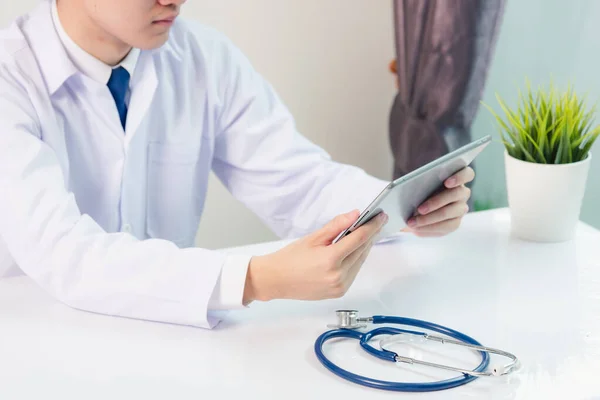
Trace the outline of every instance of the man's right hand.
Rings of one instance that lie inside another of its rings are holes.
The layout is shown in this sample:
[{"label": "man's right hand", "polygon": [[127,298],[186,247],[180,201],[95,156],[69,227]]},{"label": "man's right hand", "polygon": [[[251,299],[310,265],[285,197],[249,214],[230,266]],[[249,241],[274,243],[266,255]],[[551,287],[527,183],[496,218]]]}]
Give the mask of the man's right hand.
[{"label": "man's right hand", "polygon": [[274,253],[252,258],[248,270],[244,295],[245,306],[253,301],[267,301],[277,299],[318,300],[342,297],[349,289],[371,249],[376,236],[387,221],[387,216],[383,213],[333,245],[332,242],[341,232],[353,224],[360,214],[356,210],[347,214],[339,215],[319,230],[293,243]]}]

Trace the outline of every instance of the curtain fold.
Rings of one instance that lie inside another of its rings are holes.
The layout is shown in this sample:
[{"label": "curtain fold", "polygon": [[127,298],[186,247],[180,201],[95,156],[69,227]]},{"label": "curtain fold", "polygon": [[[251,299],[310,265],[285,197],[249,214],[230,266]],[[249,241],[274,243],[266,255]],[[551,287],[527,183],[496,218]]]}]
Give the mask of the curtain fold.
[{"label": "curtain fold", "polygon": [[504,10],[505,0],[394,0],[394,9],[396,56],[393,67],[397,77],[398,91],[390,113],[389,130],[390,144],[394,158],[394,179],[399,177],[471,141],[471,125],[477,111],[489,69]]}]

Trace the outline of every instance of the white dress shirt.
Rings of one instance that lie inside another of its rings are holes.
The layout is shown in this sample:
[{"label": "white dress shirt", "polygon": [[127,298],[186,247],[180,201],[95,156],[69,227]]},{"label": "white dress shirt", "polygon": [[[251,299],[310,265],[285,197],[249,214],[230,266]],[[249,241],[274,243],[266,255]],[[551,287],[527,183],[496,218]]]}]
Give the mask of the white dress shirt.
[{"label": "white dress shirt", "polygon": [[[209,174],[212,170],[234,196],[254,212],[281,238],[294,238],[313,232],[339,213],[366,206],[388,182],[373,178],[358,168],[333,162],[328,154],[298,133],[292,117],[275,92],[236,47],[222,34],[202,25],[178,18],[165,45],[156,50],[133,51],[121,64],[131,73],[127,126],[123,130],[114,101],[106,84],[111,69],[83,51],[65,35],[51,2],[43,1],[34,11],[15,20],[6,30],[0,30],[0,277],[24,272],[56,300],[78,309],[110,315],[212,328],[222,316],[215,311],[240,307],[250,254],[243,256],[193,246],[204,204]],[[224,229],[235,229],[235,221],[227,221],[231,225]]]}]

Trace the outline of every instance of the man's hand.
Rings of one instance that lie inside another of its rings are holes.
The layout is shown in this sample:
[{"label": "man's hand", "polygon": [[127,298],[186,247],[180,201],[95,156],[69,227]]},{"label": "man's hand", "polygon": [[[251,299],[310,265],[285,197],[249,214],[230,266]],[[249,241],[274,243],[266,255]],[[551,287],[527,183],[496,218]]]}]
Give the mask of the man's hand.
[{"label": "man's hand", "polygon": [[354,223],[360,214],[357,210],[353,212],[338,216],[321,229],[293,243],[274,253],[263,256],[252,257],[249,267],[243,301],[246,305],[255,300],[266,301],[277,299],[317,300],[341,297],[345,294],[353,282],[371,249],[376,235],[387,221],[387,215],[382,213],[335,244],[331,244],[337,235]]},{"label": "man's hand", "polygon": [[445,181],[444,185],[445,189],[441,192],[433,196],[421,205],[418,209],[418,214],[409,220],[409,226],[403,231],[411,232],[420,237],[428,237],[443,236],[455,231],[459,227],[463,217],[469,210],[467,203],[471,195],[471,190],[464,185],[473,180],[475,176],[474,169],[467,167]]}]

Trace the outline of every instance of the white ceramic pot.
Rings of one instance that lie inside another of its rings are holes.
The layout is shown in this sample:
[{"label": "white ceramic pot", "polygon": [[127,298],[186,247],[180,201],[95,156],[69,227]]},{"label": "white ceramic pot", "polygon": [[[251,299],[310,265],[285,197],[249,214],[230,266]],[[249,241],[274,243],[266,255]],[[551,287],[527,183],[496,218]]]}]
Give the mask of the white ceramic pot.
[{"label": "white ceramic pot", "polygon": [[560,242],[567,241],[573,238],[578,224],[591,161],[591,152],[584,161],[568,164],[540,164],[522,161],[514,158],[505,151],[505,168],[508,200],[511,218],[511,228],[513,235],[522,239],[539,242]]}]

